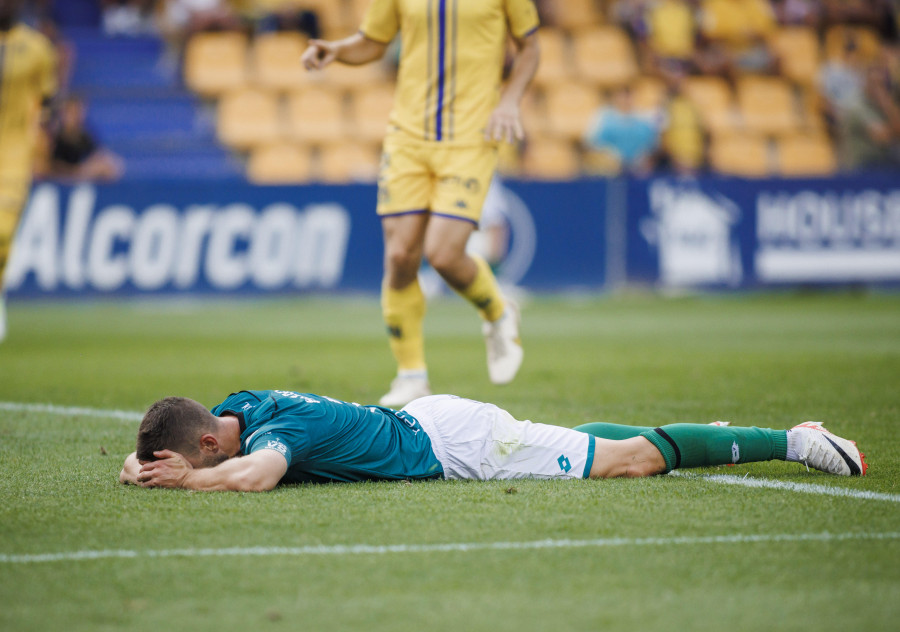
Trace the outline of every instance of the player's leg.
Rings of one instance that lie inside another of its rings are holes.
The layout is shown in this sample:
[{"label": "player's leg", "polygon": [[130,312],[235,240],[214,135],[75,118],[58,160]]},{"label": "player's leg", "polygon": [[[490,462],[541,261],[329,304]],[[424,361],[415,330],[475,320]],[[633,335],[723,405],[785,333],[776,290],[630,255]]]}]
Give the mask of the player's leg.
[{"label": "player's leg", "polygon": [[863,475],[867,469],[864,456],[856,447],[855,443],[828,433],[821,425],[808,422],[788,430],[697,424],[672,424],[657,428],[641,429],[639,436],[618,440],[611,440],[602,436],[612,434],[627,435],[629,431],[613,424],[588,424],[589,428],[599,435],[591,477],[638,476],[657,474],[675,469],[774,460],[784,460],[802,462],[819,470],[841,475]]},{"label": "player's leg", "polygon": [[[6,179],[0,179],[0,343],[4,340],[7,332],[5,299],[4,276],[19,219],[25,203],[30,183],[28,178]],[[0,167],[7,166],[0,163]]]},{"label": "player's leg", "polygon": [[466,253],[466,245],[480,218],[481,210],[491,182],[497,159],[496,147],[487,143],[481,146],[441,149],[432,156],[432,164],[438,182],[432,207],[432,221],[426,234],[425,257],[453,289],[475,306],[484,321],[483,331],[487,344],[489,377],[493,383],[504,384],[512,381],[521,365],[523,354],[519,333],[520,314],[517,305],[503,296],[496,279],[488,263],[482,257]]},{"label": "player's leg", "polygon": [[425,297],[418,281],[418,274],[423,252],[425,230],[429,220],[429,206],[433,189],[432,178],[419,147],[391,136],[385,140],[378,182],[378,202],[377,211],[382,220],[384,244],[384,275],[382,283],[382,310],[389,337],[389,345],[398,367],[397,376],[392,383],[389,391],[380,400],[381,405],[398,408],[412,400],[430,394],[424,350],[423,324],[425,312]]}]

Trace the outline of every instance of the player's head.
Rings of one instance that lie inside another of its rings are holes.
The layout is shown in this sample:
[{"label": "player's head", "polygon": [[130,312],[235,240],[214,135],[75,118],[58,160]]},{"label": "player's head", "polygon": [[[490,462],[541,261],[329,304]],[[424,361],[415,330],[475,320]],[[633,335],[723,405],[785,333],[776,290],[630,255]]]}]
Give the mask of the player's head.
[{"label": "player's head", "polygon": [[215,439],[219,428],[218,419],[200,403],[190,399],[181,397],[168,397],[155,402],[145,414],[139,427],[136,450],[137,458],[142,461],[152,461],[156,459],[154,452],[167,449],[179,453],[189,460],[196,467],[211,467],[227,459],[229,456],[220,451],[211,451],[203,449],[210,438]]}]

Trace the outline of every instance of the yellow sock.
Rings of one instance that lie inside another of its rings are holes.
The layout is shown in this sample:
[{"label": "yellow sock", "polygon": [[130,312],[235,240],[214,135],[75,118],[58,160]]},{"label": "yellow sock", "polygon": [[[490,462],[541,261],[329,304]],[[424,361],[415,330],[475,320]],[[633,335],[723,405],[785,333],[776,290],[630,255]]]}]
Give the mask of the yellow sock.
[{"label": "yellow sock", "polygon": [[382,310],[385,323],[388,331],[390,348],[397,362],[399,371],[424,371],[426,367],[424,352],[423,324],[426,308],[425,297],[417,280],[400,290],[390,288],[386,280],[382,286]]},{"label": "yellow sock", "polygon": [[502,315],[505,308],[505,303],[495,277],[488,264],[484,259],[476,255],[469,255],[476,264],[478,270],[474,281],[466,288],[458,292],[473,304],[478,310],[483,319],[492,322],[498,320]]}]

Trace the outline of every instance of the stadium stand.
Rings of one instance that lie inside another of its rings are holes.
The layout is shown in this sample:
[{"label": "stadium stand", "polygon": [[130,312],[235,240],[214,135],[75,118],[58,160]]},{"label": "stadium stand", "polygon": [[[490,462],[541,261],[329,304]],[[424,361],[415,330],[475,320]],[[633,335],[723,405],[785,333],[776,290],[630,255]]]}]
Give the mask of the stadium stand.
[{"label": "stadium stand", "polygon": [[[658,167],[698,172],[707,169],[735,175],[827,175],[842,163],[834,148],[840,112],[822,86],[822,70],[831,63],[831,77],[863,77],[873,67],[889,75],[888,52],[881,39],[889,30],[878,23],[843,18],[827,0],[810,0],[808,14],[787,16],[783,5],[762,0],[715,0],[630,3],[607,0],[546,0],[538,3],[545,25],[539,32],[543,62],[521,109],[529,143],[503,149],[502,171],[551,180],[607,171],[608,164],[580,144],[594,110],[622,85],[631,85],[636,109],[657,111],[665,122]],[[261,30],[262,20],[249,20],[245,30],[195,33],[186,44],[183,65],[175,76],[164,71],[164,44],[154,36],[108,38],[102,34],[100,10],[94,0],[56,2],[55,17],[78,54],[71,86],[90,103],[90,123],[106,145],[126,159],[126,177],[232,177],[242,173],[257,181],[351,180],[374,176],[378,153],[369,149],[381,139],[393,98],[393,79],[387,65],[333,66],[320,73],[307,73],[298,62],[309,33]],[[323,38],[342,37],[356,30],[369,0],[304,0],[296,6],[315,13]],[[348,169],[340,169],[336,140],[352,140]],[[282,156],[284,173],[278,172],[276,156]]]}]

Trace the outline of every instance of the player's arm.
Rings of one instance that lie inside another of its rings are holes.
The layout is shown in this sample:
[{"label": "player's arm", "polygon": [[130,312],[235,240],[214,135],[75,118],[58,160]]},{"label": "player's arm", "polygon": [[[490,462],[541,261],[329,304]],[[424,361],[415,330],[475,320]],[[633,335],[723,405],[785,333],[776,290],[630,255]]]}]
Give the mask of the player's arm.
[{"label": "player's arm", "polygon": [[342,40],[330,41],[314,39],[309,42],[308,47],[301,57],[301,61],[306,69],[322,69],[334,61],[350,65],[362,65],[380,59],[384,55],[388,45],[366,37],[362,32],[358,32]]},{"label": "player's arm", "polygon": [[271,449],[262,449],[243,457],[229,459],[213,467],[207,468],[195,468],[180,454],[167,450],[154,453],[158,460],[142,464],[136,478],[137,484],[143,487],[156,487],[177,488],[204,491],[268,491],[275,487],[287,471],[287,461],[281,453]]},{"label": "player's arm", "polygon": [[485,129],[485,138],[489,140],[504,140],[511,142],[524,139],[524,130],[521,122],[520,103],[525,91],[535,74],[540,60],[540,50],[536,32],[532,32],[523,37],[513,39],[516,48],[509,77],[503,87],[498,105],[494,110]]}]

